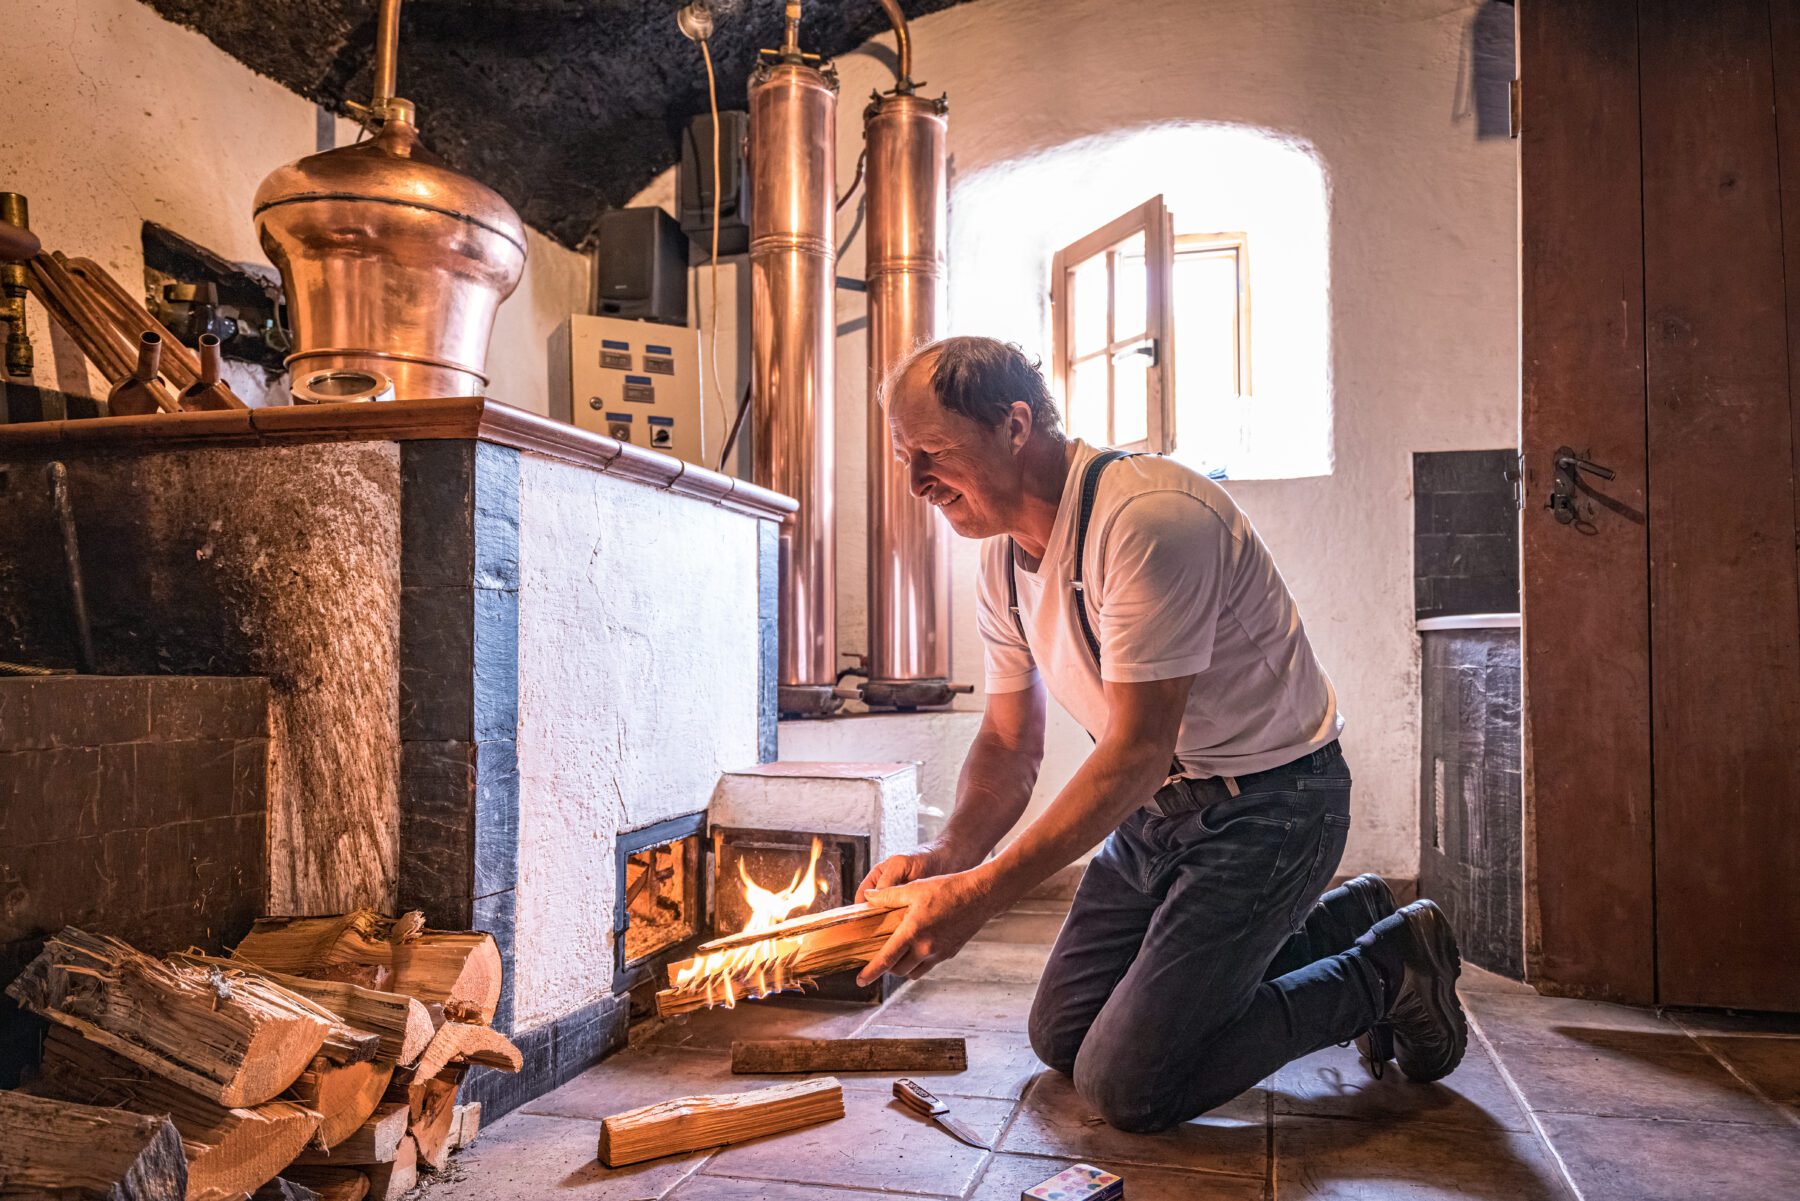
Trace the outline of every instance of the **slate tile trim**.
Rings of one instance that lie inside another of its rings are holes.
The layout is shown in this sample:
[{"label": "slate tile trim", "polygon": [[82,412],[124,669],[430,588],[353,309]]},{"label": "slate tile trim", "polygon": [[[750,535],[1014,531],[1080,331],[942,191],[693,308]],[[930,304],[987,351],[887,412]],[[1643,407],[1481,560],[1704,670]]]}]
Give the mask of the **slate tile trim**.
[{"label": "slate tile trim", "polygon": [[1413,457],[1415,609],[1419,617],[1485,612],[1516,612],[1519,606],[1518,513],[1506,472],[1516,467],[1516,451],[1509,449],[1415,453]]},{"label": "slate tile trim", "polygon": [[510,1029],[513,1006],[519,787],[517,759],[519,584],[519,451],[506,447],[462,440],[404,442],[401,447],[401,500],[400,721],[401,739],[399,905],[423,910],[431,924],[485,929],[495,936],[506,971],[496,1027]]}]

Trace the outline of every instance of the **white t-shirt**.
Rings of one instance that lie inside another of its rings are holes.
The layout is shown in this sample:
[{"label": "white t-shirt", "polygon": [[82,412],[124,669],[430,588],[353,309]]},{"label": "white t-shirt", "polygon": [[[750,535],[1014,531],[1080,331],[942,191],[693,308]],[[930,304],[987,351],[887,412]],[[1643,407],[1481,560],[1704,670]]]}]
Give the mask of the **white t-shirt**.
[{"label": "white t-shirt", "polygon": [[1311,649],[1298,610],[1270,555],[1244,514],[1216,482],[1167,458],[1144,454],[1114,461],[1102,470],[1085,545],[1084,583],[1103,666],[1097,670],[1076,615],[1077,594],[1071,586],[1082,476],[1099,449],[1078,441],[1043,561],[1035,564],[1022,549],[1016,553],[1018,602],[1027,640],[1023,640],[1008,608],[1006,536],[985,540],[978,584],[978,627],[984,640],[987,691],[999,693],[1032,687],[1041,669],[1049,691],[1087,730],[1099,736],[1108,724],[1102,681],[1143,682],[1195,675],[1175,747],[1185,776],[1241,776],[1284,764],[1328,744],[1343,728],[1333,687]]}]

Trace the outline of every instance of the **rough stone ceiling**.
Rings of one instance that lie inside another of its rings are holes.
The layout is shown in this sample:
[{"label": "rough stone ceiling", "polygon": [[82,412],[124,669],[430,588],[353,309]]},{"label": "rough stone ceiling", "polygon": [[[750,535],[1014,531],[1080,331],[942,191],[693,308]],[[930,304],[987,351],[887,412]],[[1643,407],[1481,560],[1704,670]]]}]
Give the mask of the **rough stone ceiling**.
[{"label": "rough stone ceiling", "polygon": [[[602,208],[622,205],[676,160],[677,134],[691,116],[707,109],[705,73],[698,48],[676,30],[677,0],[406,0],[402,7],[397,93],[417,103],[425,142],[446,160],[499,190],[530,224],[570,246],[582,241]],[[300,94],[347,115],[344,100],[366,101],[370,91],[376,0],[145,0],[166,18],[195,29],[240,61]],[[717,26],[711,41],[722,109],[745,107],[747,79],[759,49],[780,43],[781,0],[713,0]],[[889,27],[876,0],[813,0],[803,9],[802,48],[831,57],[847,53]],[[901,0],[909,18],[946,8],[965,0]],[[861,108],[859,96],[841,110],[853,117]]]}]

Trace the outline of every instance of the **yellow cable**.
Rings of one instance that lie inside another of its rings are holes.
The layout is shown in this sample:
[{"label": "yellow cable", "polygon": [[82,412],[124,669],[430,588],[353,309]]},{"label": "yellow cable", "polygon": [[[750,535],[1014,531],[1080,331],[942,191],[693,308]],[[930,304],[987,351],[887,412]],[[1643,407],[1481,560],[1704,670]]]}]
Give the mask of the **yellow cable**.
[{"label": "yellow cable", "polygon": [[[719,248],[721,201],[722,193],[719,114],[716,92],[716,79],[707,39],[700,39],[700,44],[707,73],[712,142],[712,187],[713,193],[711,243],[710,310],[708,334],[711,382],[716,404],[721,410],[722,427],[727,437],[732,418],[720,387],[717,349]],[[701,423],[702,459],[706,457],[703,419]],[[724,467],[723,455],[718,466],[721,471]]]}]

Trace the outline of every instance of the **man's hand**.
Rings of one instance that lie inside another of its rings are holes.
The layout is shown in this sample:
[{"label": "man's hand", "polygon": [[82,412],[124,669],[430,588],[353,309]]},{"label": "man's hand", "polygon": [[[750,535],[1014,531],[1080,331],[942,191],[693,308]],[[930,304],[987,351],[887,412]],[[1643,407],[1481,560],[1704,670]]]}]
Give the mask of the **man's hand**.
[{"label": "man's hand", "polygon": [[940,844],[932,844],[915,852],[891,856],[875,866],[858,885],[855,895],[856,902],[865,901],[870,890],[891,888],[927,877],[940,875],[960,870],[967,865],[959,862],[947,848]]},{"label": "man's hand", "polygon": [[866,986],[887,971],[915,979],[939,962],[954,956],[996,912],[991,894],[976,872],[963,871],[929,876],[894,886],[868,890],[867,898],[871,903],[889,907],[905,906],[906,914],[886,944],[857,976],[858,986]]}]

